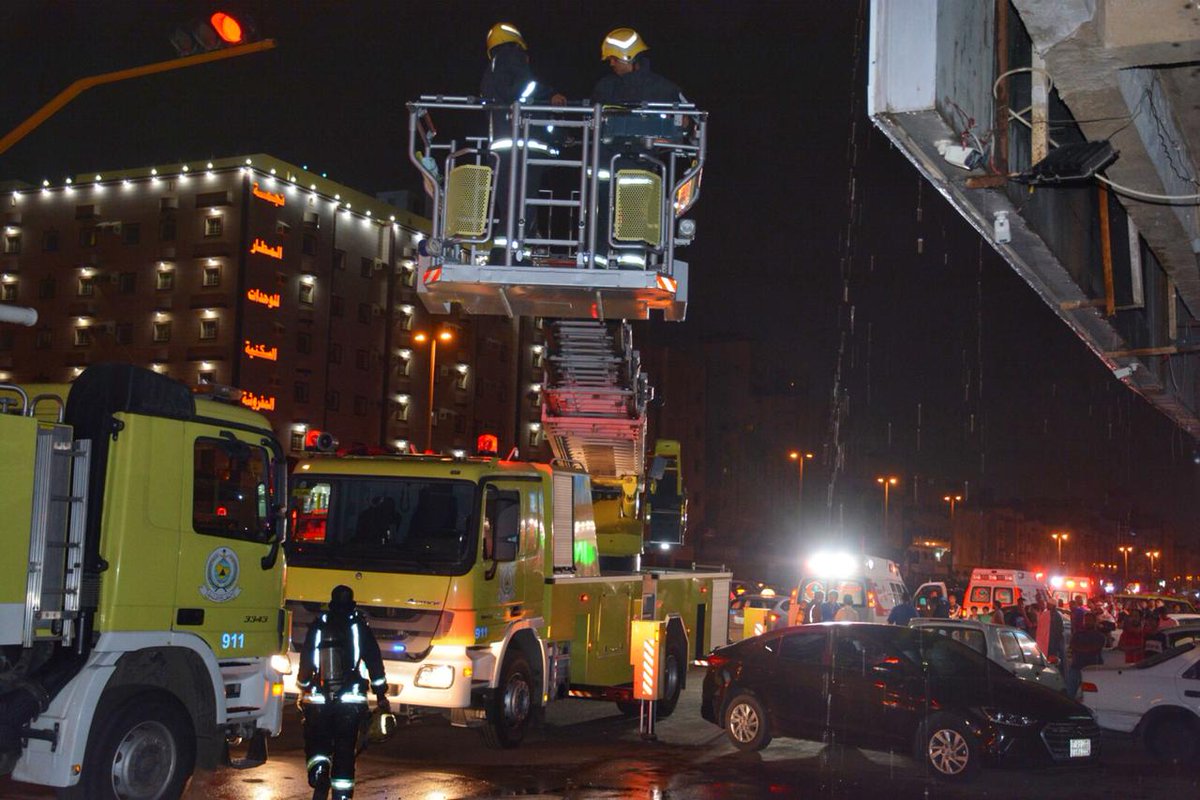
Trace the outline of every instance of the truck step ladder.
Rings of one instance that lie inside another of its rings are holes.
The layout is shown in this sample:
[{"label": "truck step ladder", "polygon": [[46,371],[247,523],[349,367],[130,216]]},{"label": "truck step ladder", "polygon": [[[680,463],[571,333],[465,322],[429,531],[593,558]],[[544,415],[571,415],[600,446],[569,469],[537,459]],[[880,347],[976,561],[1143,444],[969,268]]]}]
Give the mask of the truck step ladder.
[{"label": "truck step ladder", "polygon": [[22,645],[29,648],[36,641],[59,641],[68,646],[73,643],[79,611],[82,580],[82,553],[85,528],[91,441],[73,442],[71,428],[53,424],[39,430],[35,460],[36,473],[30,543],[25,616],[22,631]]}]

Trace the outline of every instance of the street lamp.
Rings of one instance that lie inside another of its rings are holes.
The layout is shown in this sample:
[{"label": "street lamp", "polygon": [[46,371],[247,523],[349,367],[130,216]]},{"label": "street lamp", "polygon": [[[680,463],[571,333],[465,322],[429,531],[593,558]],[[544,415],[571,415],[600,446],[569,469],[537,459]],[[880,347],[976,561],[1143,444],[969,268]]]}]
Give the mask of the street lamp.
[{"label": "street lamp", "polygon": [[948,570],[953,577],[954,538],[954,517],[956,504],[962,500],[962,495],[947,495],[943,497],[944,502],[949,503],[949,549]]},{"label": "street lamp", "polygon": [[890,487],[898,484],[899,479],[894,476],[878,476],[876,479],[877,483],[883,486],[884,490],[883,511],[883,541],[887,542],[888,520],[889,491]]},{"label": "street lamp", "polygon": [[1063,565],[1062,554],[1062,544],[1069,539],[1069,534],[1064,532],[1051,533],[1051,537],[1056,540],[1058,552],[1058,562],[1061,566]]},{"label": "street lamp", "polygon": [[1129,579],[1128,568],[1128,558],[1130,553],[1134,550],[1134,546],[1119,546],[1117,549],[1123,554],[1124,560],[1124,575],[1125,581],[1127,584]]},{"label": "street lamp", "polygon": [[803,494],[804,472],[805,461],[810,460],[814,458],[814,454],[810,452],[806,452],[795,450],[789,451],[789,458],[798,463],[799,471],[798,521],[802,526],[803,510]]},{"label": "street lamp", "polygon": [[422,332],[416,333],[413,337],[413,341],[419,343],[430,342],[431,349],[429,365],[428,412],[427,421],[426,452],[432,452],[432,432],[434,413],[434,392],[436,373],[436,367],[437,345],[438,341],[448,342],[453,339],[453,334],[448,330],[443,329],[434,336]]},{"label": "street lamp", "polygon": [[1157,550],[1152,551],[1146,551],[1145,555],[1150,559],[1150,577],[1152,581],[1155,574],[1155,559],[1160,558],[1161,552]]}]

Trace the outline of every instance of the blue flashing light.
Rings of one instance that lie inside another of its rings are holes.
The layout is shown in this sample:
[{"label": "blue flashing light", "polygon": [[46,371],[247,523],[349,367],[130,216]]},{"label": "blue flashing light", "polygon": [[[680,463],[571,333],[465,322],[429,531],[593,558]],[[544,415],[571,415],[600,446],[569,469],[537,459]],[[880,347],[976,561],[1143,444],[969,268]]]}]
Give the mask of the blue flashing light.
[{"label": "blue flashing light", "polygon": [[392,645],[392,651],[394,652],[401,653],[406,651],[406,645],[402,643],[397,643]]}]

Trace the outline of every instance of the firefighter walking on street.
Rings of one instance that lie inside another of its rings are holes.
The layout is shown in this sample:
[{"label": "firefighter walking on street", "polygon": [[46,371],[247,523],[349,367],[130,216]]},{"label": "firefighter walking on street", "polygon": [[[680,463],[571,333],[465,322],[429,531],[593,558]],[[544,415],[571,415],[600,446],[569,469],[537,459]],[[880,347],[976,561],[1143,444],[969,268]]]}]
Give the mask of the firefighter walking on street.
[{"label": "firefighter walking on street", "polygon": [[[297,680],[304,720],[305,751],[309,784],[314,788],[314,798],[324,798],[331,787],[334,800],[349,800],[353,795],[356,749],[361,725],[369,714],[368,688],[375,693],[379,707],[386,713],[391,710],[386,694],[386,676],[378,645],[363,615],[357,611],[352,588],[340,584],[332,590],[328,611],[320,615],[310,628],[302,648]],[[365,664],[370,680],[363,678],[360,668]]]}]

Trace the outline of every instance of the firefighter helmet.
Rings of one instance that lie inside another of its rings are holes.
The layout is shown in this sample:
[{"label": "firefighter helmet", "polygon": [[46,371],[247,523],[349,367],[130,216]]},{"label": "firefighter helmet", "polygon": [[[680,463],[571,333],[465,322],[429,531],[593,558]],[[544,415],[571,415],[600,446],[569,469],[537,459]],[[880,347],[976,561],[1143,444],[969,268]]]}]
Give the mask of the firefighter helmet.
[{"label": "firefighter helmet", "polygon": [[601,50],[601,61],[607,61],[611,56],[627,63],[633,61],[636,56],[649,49],[642,37],[633,28],[617,28],[608,33],[603,40]]},{"label": "firefighter helmet", "polygon": [[339,585],[332,589],[329,607],[332,611],[340,613],[348,613],[354,609],[356,605],[353,591],[349,586],[343,585]]},{"label": "firefighter helmet", "polygon": [[513,24],[501,22],[496,24],[488,31],[486,39],[486,51],[489,58],[491,58],[495,47],[505,43],[514,42],[523,50],[529,50],[519,30]]}]

